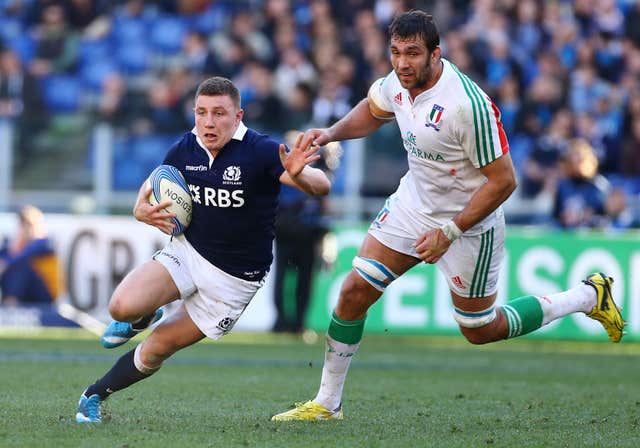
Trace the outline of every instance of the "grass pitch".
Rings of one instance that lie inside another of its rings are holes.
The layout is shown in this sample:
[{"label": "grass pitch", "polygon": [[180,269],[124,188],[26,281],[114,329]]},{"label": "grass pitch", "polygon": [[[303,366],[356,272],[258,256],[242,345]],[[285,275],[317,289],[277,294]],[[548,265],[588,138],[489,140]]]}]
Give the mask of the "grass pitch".
[{"label": "grass pitch", "polygon": [[323,342],[308,346],[296,337],[264,334],[232,334],[217,343],[204,342],[178,353],[156,375],[112,396],[103,406],[103,425],[79,425],[74,422],[77,400],[84,387],[107,371],[119,356],[134,347],[133,342],[112,351],[104,350],[96,337],[80,330],[45,330],[34,334],[0,333],[0,447],[239,447],[480,447],[640,447],[640,382],[638,375],[640,344],[570,343],[518,340],[473,348],[460,337],[434,338],[365,335],[360,352],[355,358],[345,389],[345,421],[310,423],[299,422],[277,423],[269,421],[270,416],[315,395],[322,368]]}]

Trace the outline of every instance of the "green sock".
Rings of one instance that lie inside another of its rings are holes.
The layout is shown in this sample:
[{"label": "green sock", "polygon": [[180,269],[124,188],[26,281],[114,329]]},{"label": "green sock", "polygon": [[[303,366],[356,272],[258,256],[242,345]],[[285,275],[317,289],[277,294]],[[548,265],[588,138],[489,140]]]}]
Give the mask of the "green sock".
[{"label": "green sock", "polygon": [[542,324],[543,316],[542,308],[537,298],[533,296],[525,296],[513,300],[500,308],[507,319],[508,325],[508,334],[507,338],[512,338],[527,334],[540,328]]},{"label": "green sock", "polygon": [[366,317],[360,320],[350,321],[339,319],[333,311],[330,324],[328,330],[328,335],[336,341],[346,344],[355,344],[359,343],[362,337]]}]

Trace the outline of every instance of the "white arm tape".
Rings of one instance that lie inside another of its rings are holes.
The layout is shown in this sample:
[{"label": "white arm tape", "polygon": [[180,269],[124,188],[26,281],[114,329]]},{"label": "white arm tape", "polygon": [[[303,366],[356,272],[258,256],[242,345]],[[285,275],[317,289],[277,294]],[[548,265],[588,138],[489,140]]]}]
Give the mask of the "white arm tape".
[{"label": "white arm tape", "polygon": [[445,225],[441,227],[441,229],[445,235],[450,241],[454,241],[461,236],[463,232],[460,230],[453,220],[449,220]]}]

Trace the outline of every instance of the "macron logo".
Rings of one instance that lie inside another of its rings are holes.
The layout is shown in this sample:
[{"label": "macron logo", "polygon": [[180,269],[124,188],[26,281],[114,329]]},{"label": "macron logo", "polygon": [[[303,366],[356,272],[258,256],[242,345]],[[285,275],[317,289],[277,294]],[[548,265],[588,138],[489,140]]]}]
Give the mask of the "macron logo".
[{"label": "macron logo", "polygon": [[195,166],[191,165],[186,165],[185,168],[186,171],[207,171],[208,169],[209,168],[205,165],[199,165]]}]

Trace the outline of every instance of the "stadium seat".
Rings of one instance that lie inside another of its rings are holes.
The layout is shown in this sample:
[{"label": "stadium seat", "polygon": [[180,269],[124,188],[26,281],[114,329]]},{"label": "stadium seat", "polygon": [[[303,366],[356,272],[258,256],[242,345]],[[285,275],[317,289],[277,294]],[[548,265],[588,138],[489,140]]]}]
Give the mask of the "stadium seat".
[{"label": "stadium seat", "polygon": [[150,135],[137,138],[131,149],[132,153],[130,155],[134,163],[139,163],[142,165],[146,165],[152,169],[161,163],[164,156],[171,145],[177,140],[176,136],[170,135]]},{"label": "stadium seat", "polygon": [[149,173],[146,168],[127,159],[114,159],[113,182],[113,186],[115,190],[123,190],[128,191],[133,190],[137,190]]},{"label": "stadium seat", "polygon": [[172,135],[148,135],[116,142],[114,150],[114,174],[113,185],[116,190],[137,190],[145,179],[151,172],[155,168],[162,163],[163,158],[170,146],[177,140],[178,136]]},{"label": "stadium seat", "polygon": [[141,18],[136,18],[121,16],[114,19],[113,24],[112,33],[111,35],[115,40],[118,46],[123,46],[129,44],[135,44],[144,42],[148,39],[149,29],[147,21]]},{"label": "stadium seat", "polygon": [[92,91],[100,91],[104,81],[107,77],[115,73],[118,73],[118,67],[108,60],[99,59],[95,61],[96,62],[83,64],[80,70],[80,76],[83,86]]},{"label": "stadium seat", "polygon": [[28,33],[24,33],[17,36],[10,37],[5,39],[6,45],[14,51],[19,57],[23,65],[27,63],[32,59],[35,54],[35,43],[32,37]]},{"label": "stadium seat", "polygon": [[164,55],[172,55],[180,51],[184,37],[187,31],[187,23],[182,19],[175,16],[165,16],[154,21],[149,38],[150,43],[153,50]]},{"label": "stadium seat", "polygon": [[0,40],[7,40],[15,38],[21,35],[25,34],[22,24],[18,18],[14,17],[5,16],[2,14],[0,14]]},{"label": "stadium seat", "polygon": [[71,113],[75,112],[79,109],[81,102],[81,86],[79,81],[75,76],[59,75],[42,78],[42,87],[45,103],[52,112],[57,113]]},{"label": "stadium seat", "polygon": [[122,72],[127,75],[138,75],[143,73],[151,67],[151,54],[146,44],[139,42],[137,42],[119,47],[117,51],[117,59]]},{"label": "stadium seat", "polygon": [[218,4],[214,7],[211,7],[201,13],[195,15],[190,18],[190,29],[198,31],[207,34],[211,34],[219,30],[226,24],[230,22],[230,8]]},{"label": "stadium seat", "polygon": [[113,55],[114,46],[112,40],[108,39],[82,39],[79,46],[79,57],[81,65],[93,64],[111,58]]}]

